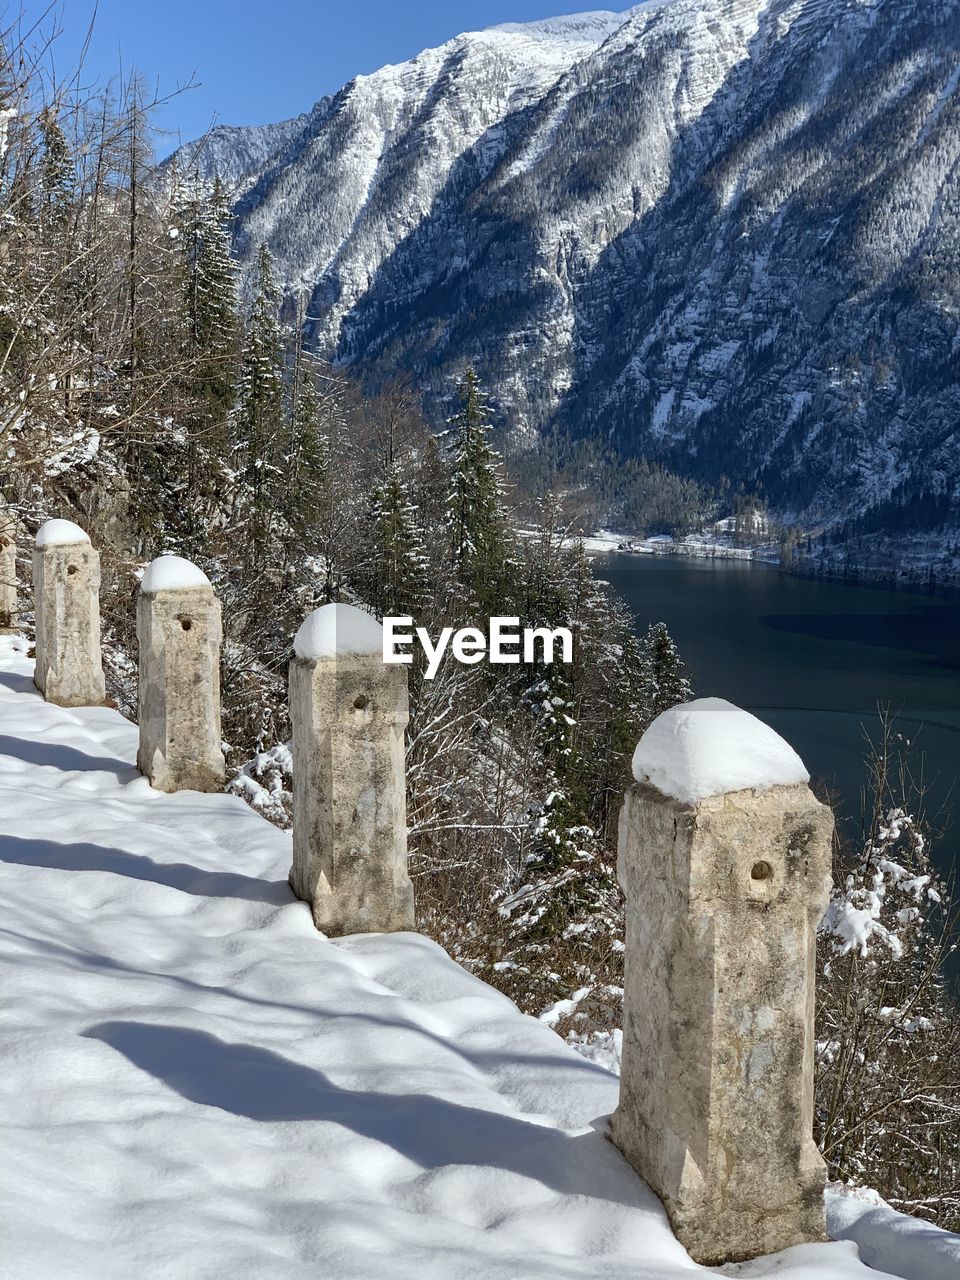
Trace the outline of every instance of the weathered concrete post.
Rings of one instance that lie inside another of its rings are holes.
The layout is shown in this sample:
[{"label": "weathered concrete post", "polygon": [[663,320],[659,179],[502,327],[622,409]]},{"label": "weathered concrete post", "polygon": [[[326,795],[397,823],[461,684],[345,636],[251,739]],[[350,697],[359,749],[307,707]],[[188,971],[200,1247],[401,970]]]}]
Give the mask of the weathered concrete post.
[{"label": "weathered concrete post", "polygon": [[290,711],[293,727],[294,799],[292,888],[298,897],[310,903],[317,928],[331,936],[355,933],[405,930],[414,928],[413,891],[407,868],[404,732],[408,719],[407,671],[401,666],[383,664],[382,653],[383,628],[373,617],[350,605],[329,604],[309,615],[296,635],[290,673]]},{"label": "weathered concrete post", "polygon": [[220,654],[222,639],[221,606],[206,575],[191,562],[172,554],[153,560],[142,577],[137,608],[137,630],[139,649],[139,734],[138,767],[156,789],[166,792],[182,790],[213,791],[222,789],[225,778],[225,763],[221,745]]},{"label": "weathered concrete post", "polygon": [[36,661],[35,682],[47,701],[62,706],[100,705],[106,700],[102,665],[99,600],[100,559],[87,534],[77,524],[64,520],[49,520],[38,531],[33,558],[36,630]]},{"label": "weathered concrete post", "polygon": [[18,620],[18,605],[16,555],[16,541],[19,525],[15,515],[0,503],[0,632],[16,630]]},{"label": "weathered concrete post", "polygon": [[829,897],[833,814],[812,795],[802,761],[775,732],[756,718],[720,699],[706,699],[673,708],[658,717],[641,740],[634,757],[635,784],[627,793],[620,819],[618,872],[627,901],[625,1024],[619,1106],[612,1137],[630,1162],[663,1201],[677,1236],[697,1262],[708,1265],[743,1260],[825,1237],[823,1194],[826,1169],[812,1138],[815,933]]}]

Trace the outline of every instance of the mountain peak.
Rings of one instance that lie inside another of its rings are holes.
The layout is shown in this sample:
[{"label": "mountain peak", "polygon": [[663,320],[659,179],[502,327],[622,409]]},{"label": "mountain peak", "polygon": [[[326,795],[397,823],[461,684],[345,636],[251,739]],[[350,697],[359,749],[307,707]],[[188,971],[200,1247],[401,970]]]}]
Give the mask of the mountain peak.
[{"label": "mountain peak", "polygon": [[634,8],[622,11],[596,10],[520,23],[506,22],[484,29],[488,32],[504,33],[573,41],[579,43],[584,41],[599,42],[615,31],[633,15]]}]

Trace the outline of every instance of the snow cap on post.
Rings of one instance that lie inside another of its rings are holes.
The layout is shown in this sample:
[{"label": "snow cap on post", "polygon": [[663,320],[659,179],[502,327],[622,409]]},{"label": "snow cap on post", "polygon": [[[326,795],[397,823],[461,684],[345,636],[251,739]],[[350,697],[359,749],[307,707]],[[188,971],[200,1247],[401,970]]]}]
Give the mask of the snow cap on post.
[{"label": "snow cap on post", "polygon": [[39,549],[55,546],[64,546],[84,544],[89,544],[91,540],[88,534],[78,525],[70,521],[62,519],[52,519],[45,522],[38,531],[35,545]]},{"label": "snow cap on post", "polygon": [[140,585],[141,591],[147,594],[155,594],[162,591],[178,591],[211,588],[211,584],[205,573],[197,566],[185,558],[172,554],[165,554],[153,560],[144,572]]},{"label": "snow cap on post", "polygon": [[413,889],[407,866],[404,730],[409,719],[406,667],[382,662],[383,629],[374,617],[351,605],[331,602],[310,614],[296,634],[290,672],[289,704],[293,731],[294,780],[293,859],[290,881],[295,895],[310,904],[316,927],[328,935],[405,930],[414,928]]},{"label": "snow cap on post", "polygon": [[633,774],[636,781],[654,786],[665,795],[690,804],[707,797],[742,790],[809,783],[809,774],[797,752],[767,724],[723,698],[703,698],[669,708],[654,720],[642,737],[633,755]]},{"label": "snow cap on post", "polygon": [[383,628],[374,617],[353,605],[337,602],[327,604],[313,611],[300,626],[294,639],[294,650],[296,657],[306,661],[357,654],[382,654]]}]

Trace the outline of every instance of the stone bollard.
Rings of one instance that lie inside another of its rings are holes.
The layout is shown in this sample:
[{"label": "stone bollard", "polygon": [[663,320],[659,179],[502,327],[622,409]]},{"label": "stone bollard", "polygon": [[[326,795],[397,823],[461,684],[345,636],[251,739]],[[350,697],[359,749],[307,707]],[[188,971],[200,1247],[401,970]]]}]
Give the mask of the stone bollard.
[{"label": "stone bollard", "polygon": [[704,699],[667,710],[650,727],[634,753],[635,785],[628,791],[620,818],[618,873],[626,898],[625,1019],[620,1098],[612,1139],[664,1203],[676,1234],[698,1264],[717,1265],[772,1253],[799,1243],[825,1239],[824,1204],[825,1166],[813,1140],[814,973],[816,928],[829,900],[833,815],[811,793],[802,760],[764,723],[721,699]]},{"label": "stone bollard", "polygon": [[18,623],[18,604],[16,554],[16,539],[19,527],[18,521],[12,512],[0,505],[0,633],[16,630]]},{"label": "stone bollard", "polygon": [[369,615],[347,604],[327,604],[310,615],[297,632],[290,672],[289,706],[293,727],[294,797],[292,889],[299,898],[310,903],[317,928],[331,936],[363,932],[387,932],[414,929],[413,887],[407,869],[404,732],[408,719],[407,671],[401,666],[383,664],[381,625]]},{"label": "stone bollard", "polygon": [[166,792],[188,789],[208,792],[222,789],[225,778],[225,762],[221,746],[220,682],[221,606],[206,575],[191,562],[172,554],[156,558],[143,574],[137,608],[137,630],[139,649],[139,732],[138,767],[156,789]]},{"label": "stone bollard", "polygon": [[106,697],[102,664],[99,603],[100,559],[87,534],[77,524],[64,520],[51,520],[42,525],[37,535],[33,561],[36,631],[36,668],[34,680],[48,702],[63,706],[102,705]]}]

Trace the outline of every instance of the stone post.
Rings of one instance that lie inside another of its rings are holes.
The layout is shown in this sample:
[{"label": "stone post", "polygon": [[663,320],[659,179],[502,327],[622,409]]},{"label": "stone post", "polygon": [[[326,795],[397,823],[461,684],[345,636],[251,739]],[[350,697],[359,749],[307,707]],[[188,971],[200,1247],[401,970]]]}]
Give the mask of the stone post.
[{"label": "stone post", "polygon": [[49,520],[38,531],[33,558],[36,631],[36,661],[35,682],[48,702],[63,706],[102,705],[106,697],[102,665],[99,603],[100,559],[87,534],[76,524],[63,520]]},{"label": "stone post", "polygon": [[16,630],[18,623],[18,609],[16,551],[16,540],[18,529],[18,521],[12,512],[0,504],[0,633]]},{"label": "stone post", "polygon": [[832,815],[810,792],[808,774],[792,749],[760,720],[719,699],[704,699],[662,713],[642,738],[634,758],[635,783],[626,796],[620,818],[618,872],[626,899],[625,1020],[620,1097],[612,1139],[664,1203],[677,1236],[698,1264],[717,1265],[771,1253],[802,1242],[825,1240],[823,1194],[826,1169],[812,1137],[814,1024],[815,936],[830,890]]},{"label": "stone post", "polygon": [[137,607],[137,630],[139,649],[139,732],[138,767],[156,789],[166,792],[182,790],[217,791],[224,787],[225,763],[221,745],[220,687],[221,606],[206,575],[188,560],[168,554],[151,562],[142,578]]},{"label": "stone post", "polygon": [[290,673],[289,705],[293,728],[294,797],[292,889],[299,898],[310,903],[317,928],[329,935],[406,930],[414,928],[413,889],[407,870],[404,733],[408,718],[407,673],[402,666],[383,664],[381,626],[369,615],[349,605],[329,604],[310,614],[296,635]]}]

